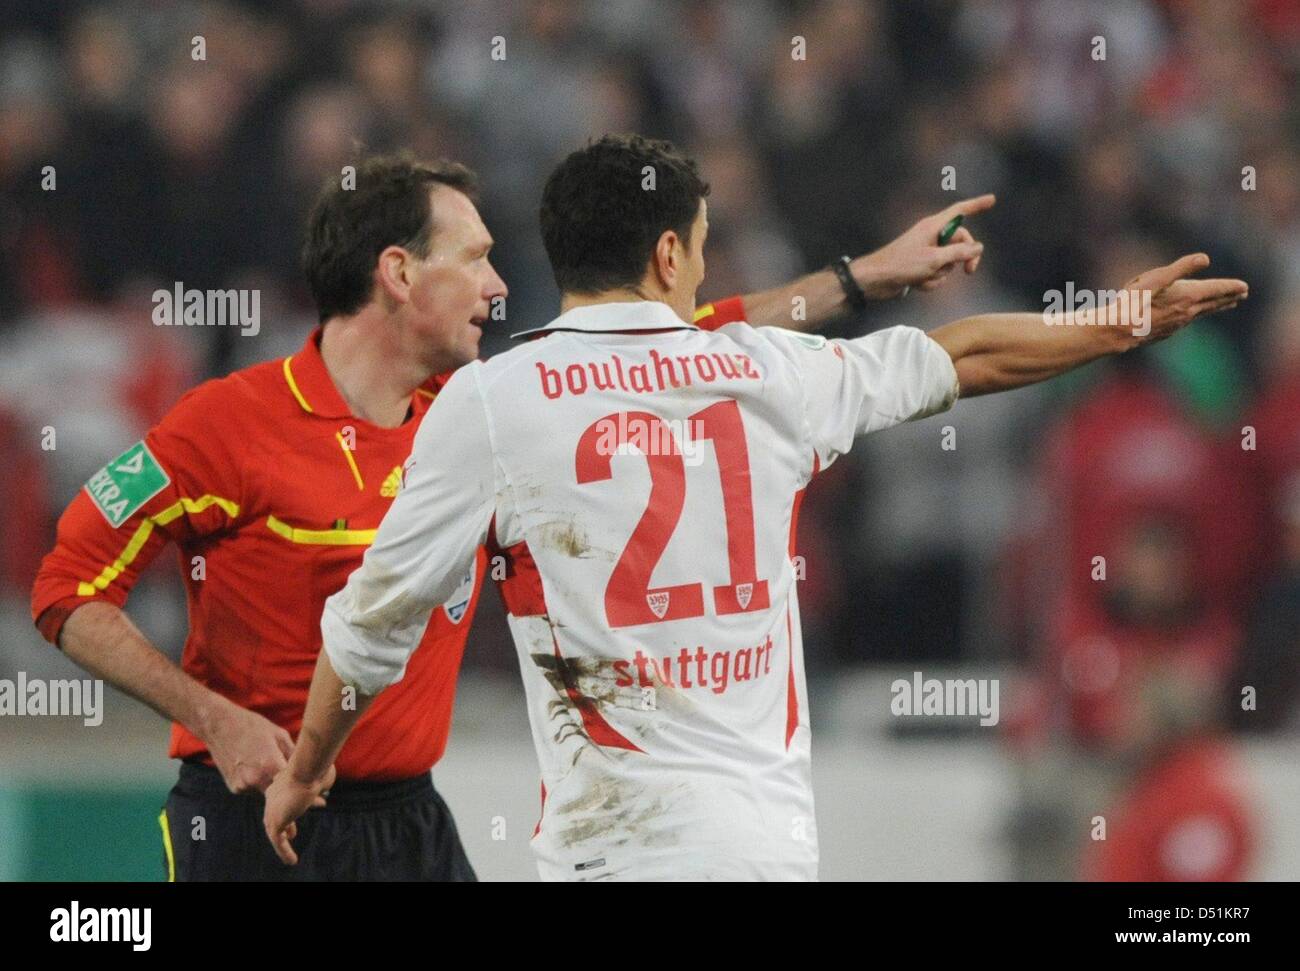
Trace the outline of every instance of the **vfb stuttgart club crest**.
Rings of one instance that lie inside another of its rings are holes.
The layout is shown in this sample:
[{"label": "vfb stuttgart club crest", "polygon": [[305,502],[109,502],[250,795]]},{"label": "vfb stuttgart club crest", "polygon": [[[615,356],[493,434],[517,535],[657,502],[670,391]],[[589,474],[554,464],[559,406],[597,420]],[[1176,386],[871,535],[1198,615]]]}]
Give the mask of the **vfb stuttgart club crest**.
[{"label": "vfb stuttgart club crest", "polygon": [[753,583],[737,584],[735,588],[737,601],[742,610],[747,609],[751,601],[753,590]]},{"label": "vfb stuttgart club crest", "polygon": [[670,594],[666,591],[647,593],[646,598],[648,606],[658,619],[664,619],[669,606]]}]

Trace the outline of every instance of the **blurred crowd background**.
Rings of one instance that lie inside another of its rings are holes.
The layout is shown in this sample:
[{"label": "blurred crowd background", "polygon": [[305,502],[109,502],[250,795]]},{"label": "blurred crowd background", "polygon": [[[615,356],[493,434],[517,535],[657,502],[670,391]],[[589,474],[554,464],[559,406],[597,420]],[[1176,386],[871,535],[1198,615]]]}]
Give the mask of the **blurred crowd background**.
[{"label": "blurred crowd background", "polygon": [[[297,349],[316,320],[296,263],[302,220],[315,190],[363,151],[402,150],[465,161],[484,177],[482,212],[497,241],[493,260],[511,288],[506,321],[484,341],[485,354],[507,347],[506,333],[554,317],[558,304],[536,225],[542,180],[558,160],[590,136],[629,129],[672,139],[697,157],[712,185],[706,299],[773,286],[843,255],[866,252],[956,198],[995,191],[999,205],[971,227],[988,246],[979,275],[836,321],[830,332],[845,337],[900,323],[929,328],[981,310],[1040,310],[1050,289],[1118,287],[1140,270],[1193,250],[1211,254],[1214,274],[1248,279],[1249,302],[1170,341],[1040,387],[961,403],[953,413],[867,439],[812,487],[802,516],[803,612],[814,708],[849,671],[890,667],[1003,673],[1002,719],[995,743],[1016,781],[1016,804],[1005,820],[1010,876],[1248,877],[1269,849],[1250,788],[1236,781],[1237,748],[1245,737],[1297,738],[1300,716],[1300,0],[802,0],[520,0],[513,2],[6,0],[0,7],[0,539],[0,678],[49,658],[26,616],[27,590],[61,509],[95,469],[132,442],[196,381]],[[262,330],[153,327],[151,292],[180,282],[191,289],[258,288]],[[155,641],[178,655],[187,624],[174,562],[162,557],[129,608]],[[511,678],[515,663],[495,597],[488,596],[466,657],[466,672]],[[1117,835],[1089,842],[1086,821],[1104,812]],[[940,448],[942,427],[955,428],[956,449]],[[56,429],[57,448],[41,448],[44,429]]]}]

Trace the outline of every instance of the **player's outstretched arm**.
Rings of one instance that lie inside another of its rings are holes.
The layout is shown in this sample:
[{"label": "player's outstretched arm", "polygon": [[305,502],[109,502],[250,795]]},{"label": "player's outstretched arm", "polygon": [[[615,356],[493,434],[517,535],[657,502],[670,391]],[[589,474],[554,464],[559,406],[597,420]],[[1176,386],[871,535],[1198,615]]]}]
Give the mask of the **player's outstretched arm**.
[{"label": "player's outstretched arm", "polygon": [[1229,309],[1248,296],[1248,284],[1238,279],[1188,279],[1209,266],[1209,256],[1202,253],[1187,255],[1168,265],[1146,271],[1131,279],[1109,304],[1088,310],[1059,313],[986,314],[961,319],[930,332],[930,336],[948,352],[957,371],[962,398],[1004,391],[1052,378],[1093,360],[1167,338],[1198,317]]},{"label": "player's outstretched arm", "polygon": [[311,807],[325,805],[324,794],[335,781],[333,763],[352,729],[373,700],[373,696],[351,695],[334,669],[325,650],[319,654],[296,747],[288,763],[267,789],[264,816],[265,831],[277,854],[286,864],[296,865],[298,858],[291,844],[297,833],[296,821]]},{"label": "player's outstretched arm", "polygon": [[[938,244],[939,235],[950,220],[959,214],[965,218],[987,211],[995,204],[995,197],[989,194],[957,202],[941,211],[920,220],[899,237],[878,250],[850,261],[849,270],[866,299],[883,300],[897,297],[909,288],[929,291],[938,288],[959,265],[968,275],[977,271],[983,247],[964,226],[957,229],[946,246]],[[745,319],[753,326],[777,326],[800,331],[813,331],[850,307],[837,274],[828,268],[803,276],[783,286],[743,296]],[[802,314],[795,314],[795,307],[802,308]]]}]

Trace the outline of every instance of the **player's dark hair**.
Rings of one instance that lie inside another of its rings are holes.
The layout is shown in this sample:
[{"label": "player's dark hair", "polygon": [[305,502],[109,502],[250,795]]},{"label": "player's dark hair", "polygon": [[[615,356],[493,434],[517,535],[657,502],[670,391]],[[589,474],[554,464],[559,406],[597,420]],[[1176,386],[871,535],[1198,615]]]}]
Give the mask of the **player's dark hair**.
[{"label": "player's dark hair", "polygon": [[556,283],[562,292],[588,294],[640,284],[660,236],[669,229],[677,232],[684,243],[689,244],[692,224],[709,189],[693,160],[680,153],[670,142],[631,135],[607,135],[566,157],[550,175],[544,189],[540,213],[541,232]]},{"label": "player's dark hair", "polygon": [[369,301],[373,286],[373,275],[379,254],[388,246],[398,245],[421,257],[427,256],[434,231],[430,188],[442,184],[476,199],[478,184],[475,174],[463,164],[444,160],[423,164],[406,155],[368,157],[355,164],[355,180],[333,177],[325,183],[310,212],[301,261],[321,320],[355,313]]}]

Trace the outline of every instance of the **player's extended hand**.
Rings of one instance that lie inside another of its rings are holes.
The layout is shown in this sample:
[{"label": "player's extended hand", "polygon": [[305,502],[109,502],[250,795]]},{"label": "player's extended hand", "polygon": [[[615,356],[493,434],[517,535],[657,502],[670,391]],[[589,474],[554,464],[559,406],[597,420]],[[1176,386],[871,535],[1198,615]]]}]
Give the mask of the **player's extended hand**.
[{"label": "player's extended hand", "polygon": [[1142,343],[1161,340],[1177,332],[1198,317],[1233,308],[1250,293],[1248,283],[1239,279],[1188,279],[1191,275],[1202,271],[1210,265],[1210,258],[1203,252],[1184,256],[1170,264],[1142,272],[1127,283],[1119,301],[1120,323],[1128,326]]},{"label": "player's extended hand", "polygon": [[259,714],[227,702],[220,707],[203,739],[225,783],[233,794],[255,790],[264,791],[278,772],[284,768],[293,750],[293,742],[289,733]]},{"label": "player's extended hand", "polygon": [[298,835],[296,822],[309,808],[326,806],[324,794],[333,784],[337,775],[332,764],[323,776],[310,783],[303,783],[293,778],[291,771],[287,767],[277,775],[266,791],[266,801],[264,815],[264,825],[267,836],[280,859],[288,865],[297,865],[298,857],[292,846],[292,840]]},{"label": "player's extended hand", "polygon": [[960,264],[968,275],[975,272],[982,256],[983,244],[977,241],[964,225],[958,228],[947,245],[938,245],[939,234],[953,217],[960,214],[967,218],[991,209],[996,201],[994,194],[988,194],[957,202],[941,211],[922,219],[897,238],[877,251],[859,258],[863,265],[854,268],[854,273],[867,296],[876,299],[886,299],[898,296],[910,287],[929,291],[941,286],[947,276]]}]

